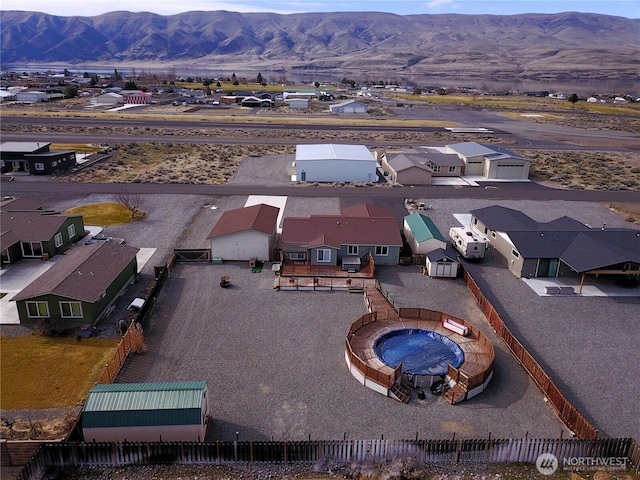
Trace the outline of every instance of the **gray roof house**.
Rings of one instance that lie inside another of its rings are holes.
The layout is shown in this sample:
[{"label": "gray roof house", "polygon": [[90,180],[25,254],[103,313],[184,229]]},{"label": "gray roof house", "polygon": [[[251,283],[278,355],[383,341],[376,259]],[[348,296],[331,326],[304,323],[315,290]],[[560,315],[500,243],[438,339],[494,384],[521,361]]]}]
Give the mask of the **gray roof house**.
[{"label": "gray roof house", "polygon": [[383,170],[390,178],[394,183],[408,185],[430,185],[432,179],[433,171],[429,165],[427,165],[427,157],[422,153],[413,151],[393,155],[383,154],[381,161],[381,165]]},{"label": "gray roof house", "polygon": [[552,277],[573,276],[589,274],[610,275],[638,275],[640,271],[640,229],[603,228],[593,229],[569,217],[564,216],[549,222],[537,222],[520,211],[500,206],[491,206],[471,211],[472,216],[471,227],[489,239],[491,247],[502,255],[506,260],[510,271],[518,277]]},{"label": "gray roof house", "polygon": [[[74,243],[80,240],[85,234],[83,217],[79,215],[66,215],[32,209],[35,204],[25,199],[17,203],[9,202],[3,204],[0,214],[0,252],[2,264],[10,264],[22,259],[41,259],[52,258],[57,254],[65,251]],[[27,210],[17,210],[23,207]]]},{"label": "gray roof house", "polygon": [[136,255],[140,249],[110,241],[75,247],[62,257],[50,268],[10,299],[16,303],[21,323],[30,324],[59,321],[68,326],[93,325],[109,312],[108,308],[135,278],[137,271]]},{"label": "gray roof house", "polygon": [[469,176],[481,176],[487,179],[514,180],[524,180],[528,179],[530,163],[529,159],[523,156],[496,145],[487,145],[474,142],[465,142],[445,146],[444,153],[456,153],[464,163],[464,175]]},{"label": "gray roof house", "polygon": [[95,385],[90,391],[82,411],[82,429],[85,442],[120,442],[189,441],[204,442],[209,419],[208,390],[206,381],[175,381],[165,382],[103,384]]}]

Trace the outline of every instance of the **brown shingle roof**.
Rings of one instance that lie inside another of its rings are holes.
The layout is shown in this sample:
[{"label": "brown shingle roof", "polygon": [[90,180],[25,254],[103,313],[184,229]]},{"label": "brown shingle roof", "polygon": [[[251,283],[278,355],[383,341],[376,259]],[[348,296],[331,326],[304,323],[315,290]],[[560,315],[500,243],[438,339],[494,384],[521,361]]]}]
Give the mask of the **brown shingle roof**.
[{"label": "brown shingle roof", "polygon": [[41,202],[25,197],[11,197],[0,202],[0,210],[7,212],[14,211],[30,211],[42,209]]},{"label": "brown shingle roof", "polygon": [[383,207],[377,206],[367,203],[357,205],[348,207],[344,207],[342,210],[342,215],[346,217],[390,217],[391,215],[387,209]]},{"label": "brown shingle roof", "polygon": [[70,216],[59,214],[44,214],[40,211],[30,212],[3,212],[0,213],[0,226],[2,233],[13,231],[16,236],[22,241],[49,241],[56,233]]},{"label": "brown shingle roof", "polygon": [[206,238],[212,238],[239,232],[250,230],[254,230],[269,234],[273,234],[276,227],[277,219],[279,212],[279,208],[270,205],[262,204],[231,210],[224,212]]},{"label": "brown shingle roof", "polygon": [[338,216],[312,216],[308,218],[294,217],[288,217],[283,220],[282,244],[293,245],[311,245],[322,235],[339,245],[375,245],[402,246],[402,239],[398,227],[396,219],[390,216],[386,217],[360,217]]},{"label": "brown shingle roof", "polygon": [[19,292],[12,300],[22,300],[48,294],[54,294],[59,296],[93,303],[100,299],[103,293],[136,255],[140,249],[130,246],[108,241],[73,248],[49,269]]}]

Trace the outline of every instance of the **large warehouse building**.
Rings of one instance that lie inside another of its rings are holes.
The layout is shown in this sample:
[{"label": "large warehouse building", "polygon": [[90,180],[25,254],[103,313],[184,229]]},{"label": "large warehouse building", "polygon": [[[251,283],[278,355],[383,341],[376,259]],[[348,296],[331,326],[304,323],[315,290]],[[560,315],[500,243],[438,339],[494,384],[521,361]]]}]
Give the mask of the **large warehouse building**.
[{"label": "large warehouse building", "polygon": [[297,145],[295,158],[296,174],[297,181],[306,182],[374,182],[378,180],[376,172],[377,162],[366,146],[360,145],[326,144],[311,144],[309,145]]}]

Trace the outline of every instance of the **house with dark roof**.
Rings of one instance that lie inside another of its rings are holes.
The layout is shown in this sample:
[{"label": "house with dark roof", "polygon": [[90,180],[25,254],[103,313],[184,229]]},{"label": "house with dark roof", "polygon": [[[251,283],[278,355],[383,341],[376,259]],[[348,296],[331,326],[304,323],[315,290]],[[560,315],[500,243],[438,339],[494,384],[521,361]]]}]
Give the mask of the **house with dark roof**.
[{"label": "house with dark roof", "polygon": [[371,255],[376,265],[395,265],[399,264],[400,250],[403,244],[397,221],[386,209],[367,204],[344,209],[342,215],[313,215],[309,217],[286,217],[283,222],[280,246],[287,260],[302,261],[312,265],[339,266],[348,258],[350,266],[355,258],[362,260]]},{"label": "house with dark roof", "polygon": [[10,301],[15,301],[21,323],[30,324],[49,321],[60,321],[69,326],[93,325],[109,312],[109,307],[136,277],[137,271],[136,255],[140,249],[115,242],[102,242],[94,244],[75,247],[59,258],[54,265],[14,296]]},{"label": "house with dark roof", "polygon": [[84,442],[131,442],[184,441],[201,442],[205,440],[209,417],[208,390],[206,381],[177,381],[175,382],[163,382],[98,384],[91,389],[83,408],[81,419]]},{"label": "house with dark roof", "polygon": [[271,205],[259,204],[251,206],[227,211],[223,213],[207,236],[210,244],[212,258],[220,258],[224,260],[241,261],[247,261],[253,259],[268,261],[272,259],[276,238],[278,216],[280,209]]},{"label": "house with dark roof", "polygon": [[76,166],[76,155],[75,151],[68,150],[60,151],[50,151],[51,142],[5,142],[0,145],[0,170],[2,173],[17,172],[23,172],[40,175],[49,175],[59,173]]},{"label": "house with dark roof", "polygon": [[42,259],[50,258],[65,251],[73,244],[85,236],[84,222],[82,215],[67,215],[37,210],[17,210],[21,203],[24,208],[30,209],[36,204],[25,199],[18,203],[10,202],[3,204],[0,214],[0,255],[2,264],[10,264],[22,259]]},{"label": "house with dark roof", "polygon": [[471,211],[471,228],[488,238],[492,249],[500,253],[506,260],[510,271],[518,277],[554,277],[594,275],[640,275],[640,229],[604,228],[593,229],[572,218],[564,216],[549,222],[537,222],[520,211],[500,206],[491,206]]}]

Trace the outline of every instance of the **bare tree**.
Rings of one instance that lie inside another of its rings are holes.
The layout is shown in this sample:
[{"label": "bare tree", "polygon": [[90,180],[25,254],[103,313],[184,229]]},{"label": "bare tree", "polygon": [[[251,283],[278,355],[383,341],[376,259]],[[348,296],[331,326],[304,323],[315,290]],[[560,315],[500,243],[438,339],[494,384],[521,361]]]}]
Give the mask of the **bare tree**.
[{"label": "bare tree", "polygon": [[141,203],[141,194],[122,193],[118,194],[116,198],[118,203],[123,206],[129,211],[131,218],[135,218],[137,214],[141,212],[139,208]]}]

